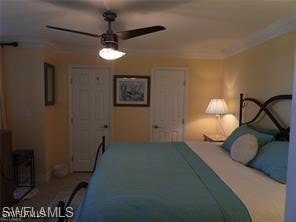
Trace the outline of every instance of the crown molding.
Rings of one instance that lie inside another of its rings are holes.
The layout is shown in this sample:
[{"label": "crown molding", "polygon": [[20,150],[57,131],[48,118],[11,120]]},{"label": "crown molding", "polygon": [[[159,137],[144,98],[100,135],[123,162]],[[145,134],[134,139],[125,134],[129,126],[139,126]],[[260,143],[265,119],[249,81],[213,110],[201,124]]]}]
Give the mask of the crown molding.
[{"label": "crown molding", "polygon": [[[126,57],[153,57],[168,58],[199,59],[223,59],[222,54],[216,53],[197,53],[199,52],[192,53],[182,52],[178,52],[171,50],[137,50],[124,48],[120,48],[120,51],[126,52],[125,58]],[[85,46],[77,46],[63,45],[59,45],[51,44],[50,50],[51,49],[57,52],[64,53],[79,53],[96,55],[99,49],[94,49],[93,47]]]},{"label": "crown molding", "polygon": [[143,53],[143,50],[122,50],[128,53],[126,54],[130,57],[150,57],[169,58],[188,59],[223,59],[222,54],[218,53],[198,52],[189,52],[183,51],[185,52],[180,52],[172,50],[145,50],[145,53]]},{"label": "crown molding", "polygon": [[1,41],[5,42],[9,42],[13,41],[18,42],[18,47],[23,48],[37,48],[42,49],[47,48],[52,46],[52,44],[48,41],[43,39],[33,38],[23,38],[11,36],[7,37],[1,37]]},{"label": "crown molding", "polygon": [[38,40],[39,41],[16,41],[19,43],[19,47],[24,48],[29,48],[40,49],[44,49],[50,47],[51,44],[50,43],[46,41],[42,41]]},{"label": "crown molding", "polygon": [[222,51],[222,55],[223,59],[232,56],[250,48],[254,47],[267,41],[271,39],[275,38],[288,32],[294,30],[296,30],[296,16],[291,16],[291,17],[283,19],[273,23],[265,28],[265,29],[255,34],[250,37],[238,42],[230,47],[223,50]]},{"label": "crown molding", "polygon": [[75,53],[92,54],[96,54],[98,50],[96,48],[88,46],[76,46],[78,45],[73,46],[69,45],[51,44],[52,45],[48,48],[50,49],[56,51],[54,52],[67,53]]}]

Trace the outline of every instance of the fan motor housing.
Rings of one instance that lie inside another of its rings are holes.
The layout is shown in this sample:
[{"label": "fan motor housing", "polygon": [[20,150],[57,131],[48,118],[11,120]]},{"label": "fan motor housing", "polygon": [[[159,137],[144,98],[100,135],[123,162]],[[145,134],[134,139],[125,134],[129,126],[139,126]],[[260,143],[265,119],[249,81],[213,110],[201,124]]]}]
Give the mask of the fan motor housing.
[{"label": "fan motor housing", "polygon": [[116,21],[115,20],[115,19],[117,16],[117,14],[109,10],[107,12],[106,10],[103,14],[104,20],[110,22]]},{"label": "fan motor housing", "polygon": [[108,48],[112,48],[117,50],[118,48],[118,40],[116,34],[112,33],[105,33],[101,35],[101,44],[106,47]]}]

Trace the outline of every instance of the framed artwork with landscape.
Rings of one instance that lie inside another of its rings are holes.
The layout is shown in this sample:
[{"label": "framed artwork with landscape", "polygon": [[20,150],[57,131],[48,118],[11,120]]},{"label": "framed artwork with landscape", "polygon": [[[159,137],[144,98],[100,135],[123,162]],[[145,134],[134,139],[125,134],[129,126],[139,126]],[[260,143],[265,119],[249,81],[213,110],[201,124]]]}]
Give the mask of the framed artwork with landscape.
[{"label": "framed artwork with landscape", "polygon": [[150,104],[150,77],[148,76],[135,76],[119,75],[115,75],[114,78],[114,106],[149,106]]}]

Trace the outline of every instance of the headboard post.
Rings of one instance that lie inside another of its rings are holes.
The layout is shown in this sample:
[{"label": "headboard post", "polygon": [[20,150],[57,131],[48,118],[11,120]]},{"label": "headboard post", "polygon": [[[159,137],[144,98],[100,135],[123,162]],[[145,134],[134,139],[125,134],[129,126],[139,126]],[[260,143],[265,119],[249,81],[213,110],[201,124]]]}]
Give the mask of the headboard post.
[{"label": "headboard post", "polygon": [[242,116],[243,102],[243,93],[240,93],[240,103],[239,118],[239,126],[243,125],[242,124]]},{"label": "headboard post", "polygon": [[105,151],[105,145],[106,147],[105,140],[105,136],[103,136],[102,139],[102,155]]},{"label": "headboard post", "polygon": [[92,173],[95,171],[96,167],[99,154],[101,149],[102,149],[102,154],[104,154],[105,150],[105,136],[102,136],[102,141],[99,145],[97,149],[96,156],[93,168]]}]

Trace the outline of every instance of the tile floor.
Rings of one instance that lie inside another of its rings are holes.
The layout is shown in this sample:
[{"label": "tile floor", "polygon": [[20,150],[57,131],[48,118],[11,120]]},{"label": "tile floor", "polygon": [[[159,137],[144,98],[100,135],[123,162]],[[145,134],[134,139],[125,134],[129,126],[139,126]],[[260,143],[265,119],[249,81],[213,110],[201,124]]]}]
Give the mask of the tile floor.
[{"label": "tile floor", "polygon": [[[17,204],[18,207],[33,207],[40,210],[40,207],[45,207],[52,206],[54,202],[61,198],[68,199],[68,197],[74,189],[76,185],[83,181],[88,182],[91,176],[91,173],[72,173],[63,178],[58,178],[52,177],[49,182],[38,185],[33,192],[36,191],[35,195],[28,199],[24,199]],[[80,197],[80,200],[84,194],[84,191],[80,191],[78,196],[78,202]],[[47,221],[41,219],[35,220],[32,219],[28,220],[21,220],[24,221]]]}]

